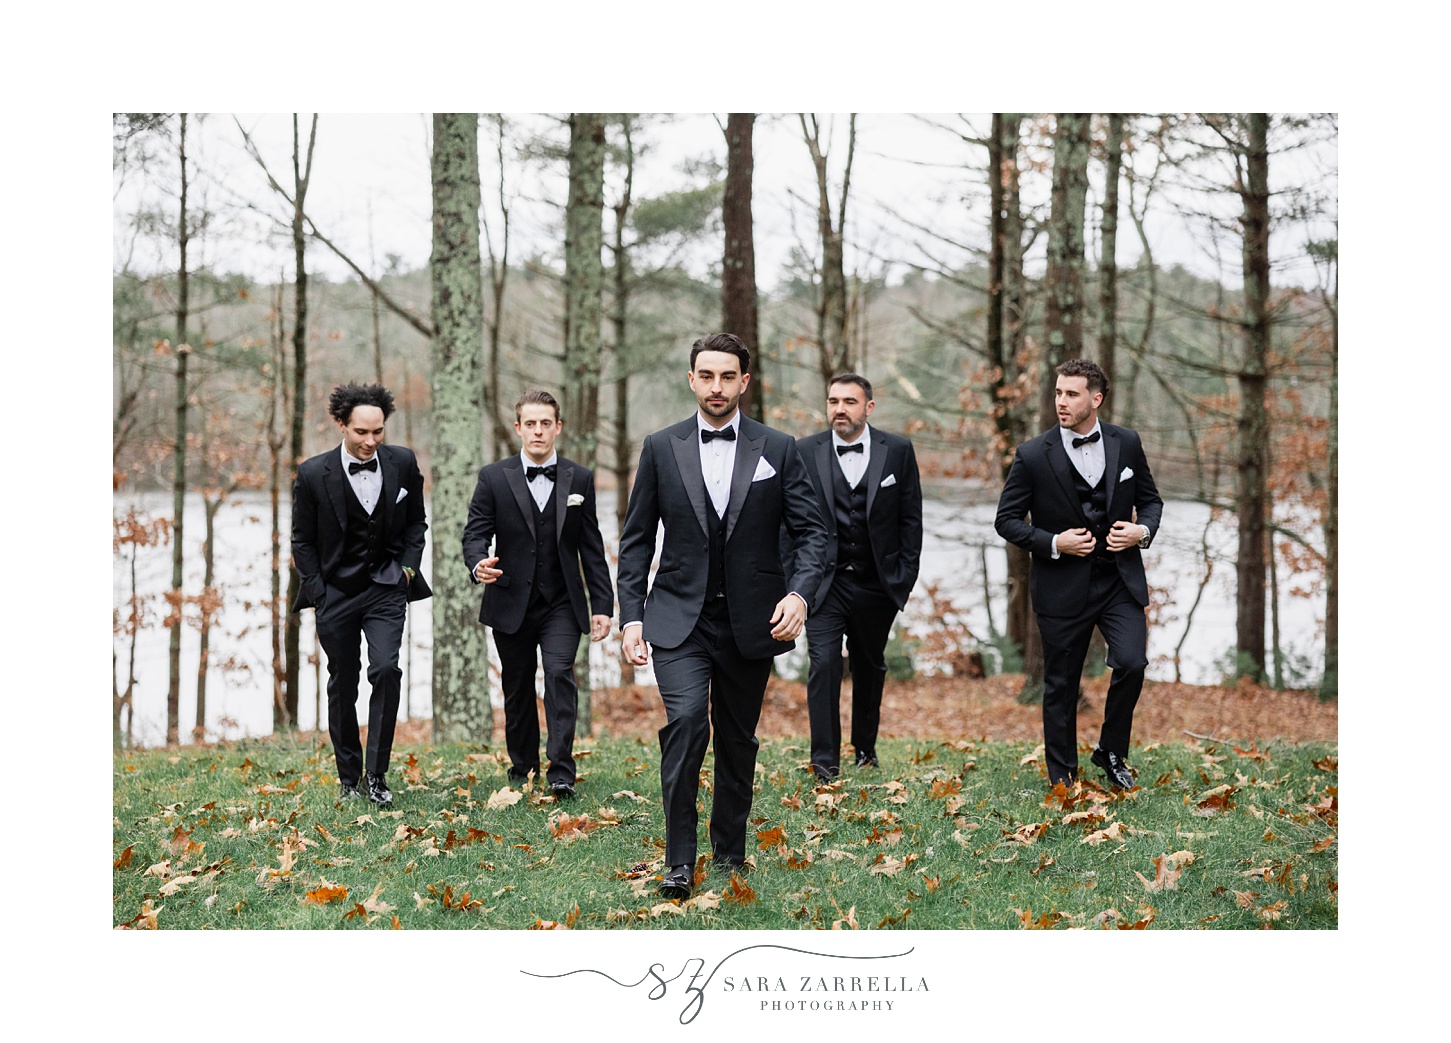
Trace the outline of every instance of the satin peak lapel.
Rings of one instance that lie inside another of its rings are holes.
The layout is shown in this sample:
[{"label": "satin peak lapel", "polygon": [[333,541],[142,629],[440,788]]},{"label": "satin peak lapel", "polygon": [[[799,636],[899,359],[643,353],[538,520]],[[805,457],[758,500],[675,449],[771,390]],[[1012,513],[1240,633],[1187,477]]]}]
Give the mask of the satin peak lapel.
[{"label": "satin peak lapel", "polygon": [[833,501],[832,484],[835,479],[835,473],[830,469],[839,468],[834,451],[834,445],[829,434],[825,440],[818,444],[815,455],[819,481],[817,490],[819,500],[830,534],[835,536],[836,516]]},{"label": "satin peak lapel", "polygon": [[537,509],[526,482],[522,466],[516,457],[503,468],[506,479],[524,517],[531,537],[537,539],[535,516]]},{"label": "satin peak lapel", "polygon": [[347,519],[346,498],[348,494],[346,487],[347,481],[341,465],[340,453],[335,452],[329,455],[322,478],[323,485],[341,530],[347,532]]},{"label": "satin peak lapel", "polygon": [[561,460],[554,486],[555,511],[556,519],[556,542],[561,541],[567,514],[567,501],[574,471],[573,467],[564,465]]},{"label": "satin peak lapel", "polygon": [[729,541],[752,482],[757,464],[763,454],[765,434],[752,438],[746,434],[743,417],[742,428],[738,434],[732,479],[727,511],[725,539]]},{"label": "satin peak lapel", "polygon": [[886,463],[887,447],[885,438],[873,430],[871,438],[871,455],[866,473],[862,479],[868,483],[866,509],[869,517]]},{"label": "satin peak lapel", "polygon": [[1105,462],[1106,498],[1105,502],[1109,513],[1109,521],[1113,520],[1112,507],[1117,484],[1121,451],[1121,442],[1118,432],[1104,425],[1100,428],[1104,433]]},{"label": "satin peak lapel", "polygon": [[688,430],[684,435],[671,434],[672,447],[685,492],[692,507],[703,534],[709,533],[705,500],[706,493],[697,440],[697,429],[693,417]]},{"label": "satin peak lapel", "polygon": [[400,483],[397,461],[386,455],[381,446],[377,453],[380,463],[381,486],[380,503],[375,509],[381,509],[381,517],[384,524],[384,532],[386,533],[390,524]]},{"label": "satin peak lapel", "polygon": [[1086,526],[1087,520],[1083,512],[1070,470],[1073,466],[1069,460],[1059,432],[1055,429],[1045,437],[1045,455],[1066,499],[1078,519]]}]

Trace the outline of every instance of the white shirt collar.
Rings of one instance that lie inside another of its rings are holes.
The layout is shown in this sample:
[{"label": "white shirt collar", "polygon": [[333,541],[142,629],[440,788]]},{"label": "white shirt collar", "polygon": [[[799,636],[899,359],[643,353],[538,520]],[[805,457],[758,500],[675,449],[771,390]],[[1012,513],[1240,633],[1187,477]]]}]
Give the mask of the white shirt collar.
[{"label": "white shirt collar", "polygon": [[524,450],[521,449],[519,456],[523,467],[528,468],[528,467],[557,465],[558,457],[557,451],[553,451],[547,460],[542,464],[535,464],[533,460],[528,457]]},{"label": "white shirt collar", "polygon": [[854,442],[847,442],[838,435],[834,428],[831,429],[831,433],[832,441],[835,446],[844,446],[860,444],[864,444],[864,453],[869,446],[871,431],[870,424],[864,424],[863,429],[858,439]]},{"label": "white shirt collar", "polygon": [[1096,433],[1100,433],[1100,445],[1102,440],[1101,431],[1101,423],[1096,420],[1093,429],[1085,435],[1080,436],[1070,428],[1060,426],[1059,429],[1066,449],[1073,449],[1072,440],[1081,437],[1089,437]]},{"label": "white shirt collar", "polygon": [[708,430],[712,431],[723,430],[727,427],[734,428],[737,438],[739,438],[740,430],[741,410],[738,408],[730,421],[721,428],[716,428],[707,423],[702,413],[698,409],[696,414],[697,426],[700,431]]}]

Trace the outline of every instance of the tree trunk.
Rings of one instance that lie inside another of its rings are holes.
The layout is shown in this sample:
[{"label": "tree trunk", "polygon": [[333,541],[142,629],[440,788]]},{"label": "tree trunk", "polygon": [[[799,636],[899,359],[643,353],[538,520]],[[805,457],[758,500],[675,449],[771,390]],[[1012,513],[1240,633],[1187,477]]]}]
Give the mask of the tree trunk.
[{"label": "tree trunk", "polygon": [[1328,482],[1324,531],[1326,559],[1325,656],[1320,692],[1322,700],[1338,696],[1338,315],[1338,266],[1333,301],[1330,309],[1331,331],[1331,376],[1330,380],[1327,445]]},{"label": "tree trunk", "polygon": [[214,555],[215,521],[216,513],[226,498],[224,493],[215,498],[204,497],[205,540],[203,544],[204,572],[203,587],[199,609],[200,644],[195,705],[195,718],[192,734],[193,742],[199,744],[205,741],[206,704],[209,667],[210,634],[213,625],[215,598],[214,584],[215,580]]},{"label": "tree trunk", "polygon": [[1265,674],[1266,581],[1265,534],[1268,468],[1266,457],[1269,435],[1266,402],[1269,341],[1269,260],[1268,113],[1250,113],[1246,118],[1247,139],[1244,180],[1241,189],[1243,205],[1243,277],[1245,301],[1245,352],[1239,376],[1240,408],[1238,423],[1237,492],[1238,549],[1236,567],[1237,673],[1261,680]]},{"label": "tree trunk", "polygon": [[286,666],[283,657],[283,611],[281,580],[281,530],[280,523],[281,453],[285,439],[277,424],[278,414],[286,410],[285,362],[282,305],[283,285],[279,279],[274,306],[277,322],[270,332],[272,340],[272,368],[267,427],[267,442],[269,450],[269,487],[271,532],[270,559],[270,616],[272,671],[273,724],[275,732],[284,726]]},{"label": "tree trunk", "polygon": [[749,415],[760,422],[765,423],[765,401],[764,368],[759,347],[759,319],[755,276],[752,201],[754,113],[729,113],[725,133],[727,145],[727,169],[723,201],[724,249],[722,276],[722,296],[723,330],[739,336],[751,352],[752,378],[747,401]]},{"label": "tree trunk", "polygon": [[[615,395],[612,442],[614,447],[613,466],[616,494],[616,533],[622,532],[627,510],[632,448],[629,432],[629,395],[630,361],[628,318],[630,256],[625,234],[633,191],[634,154],[630,115],[622,116],[625,170],[624,186],[620,200],[614,207],[613,282],[614,295],[611,313],[613,332],[615,375]],[[634,666],[621,656],[621,684],[634,683]]]},{"label": "tree trunk", "polygon": [[[295,265],[293,335],[293,394],[291,424],[291,458],[288,471],[288,488],[295,483],[297,468],[305,454],[304,423],[308,399],[306,330],[307,308],[306,238],[304,229],[306,196],[313,158],[318,117],[313,114],[305,160],[301,153],[299,120],[294,113],[293,171],[295,188],[292,227]],[[300,629],[300,614],[289,612],[285,638],[287,675],[280,723],[274,719],[274,730],[290,730],[296,726],[299,705]],[[288,606],[294,602],[300,589],[300,575],[290,563],[287,599]]]},{"label": "tree trunk", "polygon": [[434,114],[432,164],[433,230],[431,263],[433,320],[436,332],[432,344],[432,414],[431,473],[433,622],[433,737],[435,742],[489,742],[492,737],[492,714],[488,696],[488,660],[484,629],[477,624],[477,595],[458,559],[457,534],[463,531],[482,453],[480,356],[482,352],[482,266],[479,237],[480,193],[477,114]]},{"label": "tree trunk", "polygon": [[823,381],[822,389],[823,399],[829,388],[830,378],[837,373],[852,368],[847,328],[846,282],[844,272],[844,228],[855,142],[855,112],[849,116],[848,151],[837,213],[833,219],[826,154],[821,147],[819,122],[812,114],[809,130],[805,115],[800,116],[804,137],[815,167],[818,191],[818,232],[822,250],[821,291],[817,312],[818,367]]},{"label": "tree trunk", "polygon": [[175,354],[176,360],[173,498],[173,541],[168,676],[166,743],[175,745],[179,739],[180,660],[183,611],[183,567],[184,503],[186,487],[186,441],[188,421],[188,392],[187,365],[191,349],[187,342],[188,288],[187,250],[189,239],[187,204],[188,180],[186,157],[187,113],[181,113],[179,118],[180,206],[178,233],[179,256]]},{"label": "tree trunk", "polygon": [[603,269],[601,254],[603,245],[603,186],[605,147],[604,119],[601,114],[573,113],[570,118],[569,193],[566,207],[565,278],[565,398],[564,423],[573,458],[590,468],[596,467],[598,448],[598,391],[601,368],[601,336]]},{"label": "tree trunk", "polygon": [[492,457],[497,458],[507,453],[511,445],[511,426],[506,417],[507,406],[500,401],[501,389],[499,373],[502,331],[502,318],[509,263],[510,213],[504,184],[505,124],[503,114],[492,114],[498,130],[497,159],[499,171],[499,205],[502,216],[500,253],[496,257],[491,234],[487,242],[489,278],[492,301],[491,315],[485,323],[488,338],[487,369],[484,390],[484,401],[488,415],[487,422],[492,432]]},{"label": "tree trunk", "polygon": [[[1116,246],[1119,204],[1118,200],[1124,123],[1124,114],[1110,113],[1108,117],[1105,164],[1105,187],[1101,223],[1101,255],[1099,269],[1099,364],[1112,381],[1114,377],[1117,325],[1116,321],[1118,297],[1117,286]],[[1098,413],[1103,420],[1111,420],[1112,398],[1106,397]]]},{"label": "tree trunk", "polygon": [[1059,113],[1055,135],[1050,222],[1047,256],[1045,330],[1046,359],[1042,371],[1039,425],[1045,430],[1057,423],[1054,405],[1055,368],[1065,360],[1083,355],[1083,302],[1082,279],[1090,119],[1088,114]]}]

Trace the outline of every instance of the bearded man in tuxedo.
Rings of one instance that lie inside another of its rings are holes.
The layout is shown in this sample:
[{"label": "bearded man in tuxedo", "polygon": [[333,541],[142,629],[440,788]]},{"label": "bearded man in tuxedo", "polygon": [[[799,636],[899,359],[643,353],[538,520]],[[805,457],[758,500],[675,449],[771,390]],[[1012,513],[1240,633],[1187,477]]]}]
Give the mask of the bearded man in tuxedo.
[{"label": "bearded man in tuxedo", "polygon": [[1142,688],[1146,665],[1148,591],[1141,553],[1158,534],[1163,506],[1137,431],[1099,421],[1097,411],[1109,389],[1108,377],[1095,362],[1073,358],[1057,367],[1055,398],[1058,426],[1018,446],[998,504],[994,528],[1004,539],[1031,552],[1031,598],[1041,634],[1044,657],[1043,723],[1049,785],[1073,783],[1077,775],[1076,715],[1080,675],[1095,625],[1106,639],[1112,679],[1107,693],[1102,730],[1090,760],[1104,771],[1111,786],[1133,788],[1134,778],[1127,761],[1134,709]]},{"label": "bearded man in tuxedo", "polygon": [[[645,438],[621,536],[618,581],[624,656],[635,665],[646,665],[653,651],[655,673],[667,721],[659,733],[667,866],[658,892],[667,898],[688,899],[695,883],[699,773],[714,728],[715,771],[709,837],[715,866],[729,872],[745,871],[746,837],[758,743],[755,734],[773,657],[794,647],[822,578],[826,529],[794,438],[742,416],[738,404],[749,383],[750,352],[738,336],[717,332],[694,342],[687,379],[699,405],[692,417]],[[792,573],[784,573],[778,541],[783,525],[795,554]],[[659,565],[652,584],[648,582],[659,528],[663,524]]]}]

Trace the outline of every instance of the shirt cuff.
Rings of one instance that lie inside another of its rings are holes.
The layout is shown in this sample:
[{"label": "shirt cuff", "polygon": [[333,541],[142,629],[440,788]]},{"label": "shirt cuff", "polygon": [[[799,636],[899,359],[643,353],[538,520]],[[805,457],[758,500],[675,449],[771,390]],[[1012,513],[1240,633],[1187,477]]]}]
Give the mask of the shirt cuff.
[{"label": "shirt cuff", "polygon": [[1053,534],[1051,542],[1051,557],[1054,561],[1060,557],[1057,547],[1057,534]]},{"label": "shirt cuff", "polygon": [[642,621],[638,620],[623,623],[620,628],[622,634],[629,626],[643,626]]}]

